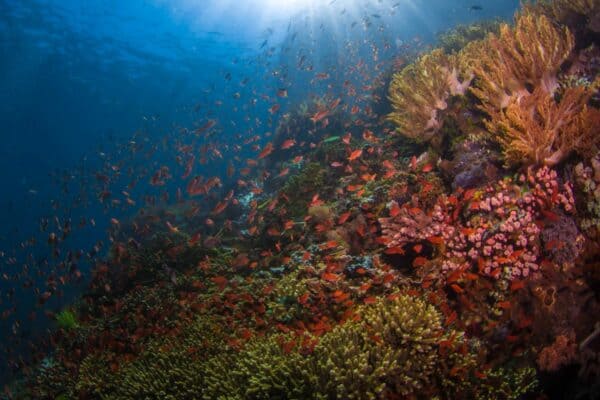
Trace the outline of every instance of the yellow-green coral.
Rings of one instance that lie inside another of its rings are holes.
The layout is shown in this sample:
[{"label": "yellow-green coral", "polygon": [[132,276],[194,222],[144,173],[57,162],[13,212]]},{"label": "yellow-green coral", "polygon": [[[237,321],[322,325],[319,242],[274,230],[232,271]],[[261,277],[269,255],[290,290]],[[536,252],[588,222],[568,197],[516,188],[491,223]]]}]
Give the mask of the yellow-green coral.
[{"label": "yellow-green coral", "polygon": [[104,398],[114,393],[117,388],[117,376],[110,369],[110,361],[105,355],[99,354],[90,354],[80,363],[79,372],[75,388],[77,393],[87,397],[100,398]]},{"label": "yellow-green coral", "polygon": [[337,398],[342,399],[370,399],[381,398],[386,386],[386,379],[390,372],[399,368],[398,359],[399,352],[384,344],[378,346],[374,339],[366,336],[361,323],[348,323],[336,328],[322,338],[320,344],[315,348],[314,363],[315,373],[311,378],[313,387],[318,388],[315,397],[319,399]]},{"label": "yellow-green coral", "polygon": [[166,336],[156,338],[148,345],[144,352],[132,361],[119,360],[115,371],[109,369],[110,361],[102,354],[88,356],[81,364],[75,392],[87,398],[120,399],[180,399],[201,398],[204,389],[205,365],[206,360],[224,348],[224,335],[216,321],[205,318],[194,321],[177,337]]},{"label": "yellow-green coral", "polygon": [[299,320],[303,320],[302,313],[308,313],[308,310],[298,303],[298,298],[308,292],[307,285],[307,280],[300,277],[301,271],[297,270],[285,275],[277,281],[269,300],[267,303],[267,314],[271,316],[276,320],[282,322],[287,322],[295,319]]},{"label": "yellow-green coral", "polygon": [[459,68],[459,59],[453,55],[447,55],[440,48],[422,56],[413,63],[394,75],[390,84],[389,95],[394,111],[387,118],[396,124],[398,132],[412,139],[419,141],[430,141],[440,129],[443,123],[440,112],[446,109],[448,99],[454,95],[462,95],[470,83],[470,75]]},{"label": "yellow-green coral", "polygon": [[433,306],[420,299],[402,295],[391,301],[386,300],[364,310],[364,319],[365,331],[371,336],[379,337],[382,343],[394,349],[397,353],[396,362],[398,367],[388,373],[388,380],[397,392],[403,395],[413,393],[426,386],[430,381],[433,374],[438,360],[437,345],[443,334],[440,314]]},{"label": "yellow-green coral", "polygon": [[245,348],[235,355],[230,354],[218,355],[209,360],[204,367],[206,389],[202,397],[207,400],[218,399],[222,400],[245,399],[305,399],[310,398],[311,389],[308,383],[307,376],[309,358],[302,355],[296,351],[285,352],[283,342],[294,340],[290,337],[283,335],[273,335],[266,338],[257,338],[248,343]]},{"label": "yellow-green coral", "polygon": [[500,367],[487,372],[485,377],[475,391],[474,396],[477,400],[514,400],[523,398],[523,396],[530,393],[535,390],[538,384],[536,377],[536,370],[530,367],[516,368],[508,368]]}]

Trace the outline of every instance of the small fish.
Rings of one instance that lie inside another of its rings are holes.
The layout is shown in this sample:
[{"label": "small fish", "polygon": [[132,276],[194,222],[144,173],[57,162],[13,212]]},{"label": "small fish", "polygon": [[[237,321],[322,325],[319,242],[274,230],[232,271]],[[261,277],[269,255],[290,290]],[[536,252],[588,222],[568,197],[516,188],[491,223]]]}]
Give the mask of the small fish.
[{"label": "small fish", "polygon": [[313,123],[315,123],[321,120],[327,116],[329,112],[330,111],[324,110],[323,111],[319,111],[316,113],[311,117],[310,118]]},{"label": "small fish", "polygon": [[272,142],[269,142],[263,149],[258,156],[258,159],[262,159],[266,157],[270,154],[271,154],[273,150],[273,146]]},{"label": "small fish", "polygon": [[341,100],[341,98],[337,98],[330,103],[329,108],[332,111],[340,104]]},{"label": "small fish", "polygon": [[482,11],[483,9],[484,8],[480,5],[471,5],[468,9],[471,11]]},{"label": "small fish", "polygon": [[281,98],[287,98],[288,96],[288,94],[287,89],[283,88],[279,88],[281,89],[278,89],[277,96]]},{"label": "small fish", "polygon": [[280,105],[279,104],[275,104],[271,107],[270,107],[269,111],[271,114],[275,114],[280,108]]},{"label": "small fish", "polygon": [[360,157],[361,157],[363,151],[361,150],[363,149],[357,149],[352,152],[348,158],[349,161],[352,161]]},{"label": "small fish", "polygon": [[291,139],[286,139],[282,144],[280,148],[283,150],[286,150],[294,146],[295,146],[296,143],[295,140]]}]

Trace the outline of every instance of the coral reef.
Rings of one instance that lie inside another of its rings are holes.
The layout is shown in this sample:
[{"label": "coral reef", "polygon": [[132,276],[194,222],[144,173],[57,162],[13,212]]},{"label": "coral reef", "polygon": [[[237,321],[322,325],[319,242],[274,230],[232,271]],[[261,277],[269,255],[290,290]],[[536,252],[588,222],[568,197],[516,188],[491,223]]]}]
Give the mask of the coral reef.
[{"label": "coral reef", "polygon": [[[393,109],[386,122],[365,106],[369,95],[360,98],[351,80],[342,84],[352,99],[324,96],[283,118],[270,144],[259,144],[259,136],[248,139],[254,151],[265,155],[246,161],[248,169],[237,182],[224,182],[224,194],[205,193],[201,201],[149,207],[132,220],[119,222],[111,234],[112,246],[106,259],[94,265],[91,286],[80,302],[56,315],[58,328],[52,337],[52,355],[39,363],[28,378],[28,398],[177,399],[373,399],[422,398],[515,399],[550,395],[548,376],[567,376],[568,384],[593,391],[599,373],[597,299],[600,226],[600,177],[597,49],[589,45],[591,24],[577,29],[572,22],[596,11],[596,3],[556,1],[552,13],[546,5],[527,5],[513,26],[491,24],[456,30],[444,41],[444,47],[422,55],[391,78],[389,96]],[[364,87],[365,93],[380,92],[386,83],[378,81],[376,87]],[[201,178],[194,185],[208,192]],[[390,121],[400,135],[391,135]]]},{"label": "coral reef", "polygon": [[595,89],[581,86],[566,89],[563,93],[559,102],[555,101],[551,93],[538,88],[530,95],[521,98],[513,97],[505,109],[498,116],[488,123],[488,127],[496,134],[495,138],[503,146],[505,159],[509,163],[543,164],[552,166],[557,164],[574,152],[588,158],[597,153],[600,139],[596,132],[597,127],[600,122],[600,110],[586,106]]},{"label": "coral reef", "polygon": [[499,20],[489,20],[487,21],[477,22],[467,25],[459,25],[447,31],[441,33],[437,35],[437,39],[444,52],[449,54],[458,52],[472,42],[477,40],[481,40],[491,33],[497,34],[499,32],[502,22]]},{"label": "coral reef", "polygon": [[561,367],[573,363],[577,358],[577,344],[575,341],[575,333],[571,330],[565,334],[559,335],[556,337],[554,342],[540,351],[537,362],[542,371],[558,371]]},{"label": "coral reef", "polygon": [[469,53],[474,63],[473,69],[476,79],[470,90],[481,103],[481,109],[493,118],[510,104],[512,100],[531,95],[532,89],[538,88],[548,94],[554,93],[558,84],[557,76],[561,66],[571,54],[574,46],[574,38],[567,28],[556,27],[547,17],[526,13],[518,17],[514,29],[504,23],[501,27],[499,35],[492,34],[483,41],[471,43],[468,47],[473,47]]},{"label": "coral reef", "polygon": [[441,112],[447,109],[450,96],[463,95],[470,84],[472,77],[466,72],[459,68],[459,58],[453,55],[447,55],[440,48],[426,54],[393,76],[389,90],[389,97],[394,110],[387,118],[397,125],[397,131],[402,134],[418,141],[430,141],[443,126],[443,119]]},{"label": "coral reef", "polygon": [[575,166],[575,180],[577,184],[577,189],[581,192],[580,201],[580,210],[582,214],[581,227],[591,238],[598,238],[600,235],[600,158],[597,156],[590,160],[589,165],[585,165],[582,161]]}]

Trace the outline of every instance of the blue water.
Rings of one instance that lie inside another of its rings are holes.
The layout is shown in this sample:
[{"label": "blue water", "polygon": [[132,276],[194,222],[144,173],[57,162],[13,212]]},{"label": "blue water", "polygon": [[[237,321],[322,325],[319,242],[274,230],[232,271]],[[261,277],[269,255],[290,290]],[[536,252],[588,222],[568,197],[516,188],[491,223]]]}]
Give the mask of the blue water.
[{"label": "blue water", "polygon": [[[50,325],[43,311],[56,311],[72,301],[85,287],[94,255],[85,255],[100,241],[99,256],[108,250],[110,218],[124,219],[136,212],[139,207],[97,201],[103,185],[97,171],[111,171],[112,199],[124,200],[123,190],[140,200],[146,194],[160,196],[167,192],[173,202],[180,180],[172,180],[163,188],[147,184],[152,174],[163,165],[170,166],[173,175],[180,175],[172,148],[178,140],[188,144],[191,131],[211,120],[219,121],[209,137],[193,139],[198,148],[208,143],[213,162],[203,167],[202,174],[223,176],[232,149],[243,138],[259,134],[261,144],[276,127],[277,118],[313,96],[339,97],[349,69],[363,61],[371,64],[366,68],[376,77],[397,55],[419,53],[435,43],[435,34],[457,24],[495,17],[510,19],[518,4],[517,0],[482,1],[483,10],[472,10],[473,1],[361,0],[292,1],[287,8],[284,1],[150,0],[0,0],[0,181],[2,185],[0,201],[0,271],[7,276],[0,278],[0,312],[9,311],[0,322],[0,372],[4,380],[18,369],[14,360],[27,356],[27,341],[42,339]],[[68,267],[81,273],[81,279],[73,279],[42,306],[37,301],[52,271]],[[58,255],[53,256],[47,235],[70,219],[73,227]],[[329,73],[331,81],[309,83],[315,73]],[[287,88],[289,98],[276,98],[279,88]],[[268,109],[277,102],[282,109],[272,116]],[[71,250],[72,254],[66,266],[59,265]],[[221,160],[211,149],[218,149],[225,156]],[[141,181],[130,189],[132,180]],[[373,61],[375,52],[380,65]]]}]

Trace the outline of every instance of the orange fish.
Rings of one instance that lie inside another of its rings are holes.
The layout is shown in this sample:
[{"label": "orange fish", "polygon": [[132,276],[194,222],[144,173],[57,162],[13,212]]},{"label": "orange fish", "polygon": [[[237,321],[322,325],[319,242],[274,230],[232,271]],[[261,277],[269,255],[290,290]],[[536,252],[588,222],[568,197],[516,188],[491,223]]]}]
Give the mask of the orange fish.
[{"label": "orange fish", "polygon": [[290,171],[289,167],[285,167],[287,168],[282,169],[280,173],[276,176],[279,177],[283,177],[287,175],[288,175],[289,171]]},{"label": "orange fish", "polygon": [[342,142],[347,145],[349,145],[351,140],[351,133],[348,133],[342,137]]},{"label": "orange fish", "polygon": [[273,145],[270,141],[263,149],[258,156],[258,159],[262,159],[268,156],[268,155],[272,153],[273,149]]},{"label": "orange fish", "polygon": [[367,297],[363,299],[363,303],[367,305],[373,304],[376,303],[376,298],[371,296],[372,297]]},{"label": "orange fish", "polygon": [[277,104],[273,105],[273,106],[269,108],[269,112],[272,114],[274,114],[280,109],[280,105],[278,104]]},{"label": "orange fish", "polygon": [[362,136],[364,140],[365,140],[372,143],[376,143],[378,140],[377,138],[371,130],[365,129],[363,132]]},{"label": "orange fish", "polygon": [[219,288],[221,290],[223,290],[226,285],[227,285],[228,281],[226,277],[222,276],[216,276],[212,278],[211,277],[211,281],[216,284]]},{"label": "orange fish", "polygon": [[410,166],[412,170],[416,169],[417,164],[417,160],[416,156],[412,156],[412,157],[410,161]]},{"label": "orange fish", "polygon": [[349,161],[352,161],[360,157],[361,157],[362,153],[362,149],[357,149],[352,152],[348,158]]},{"label": "orange fish", "polygon": [[337,98],[330,103],[329,108],[332,111],[340,104],[341,100],[341,98]]},{"label": "orange fish", "polygon": [[359,108],[358,106],[354,105],[351,109],[351,114],[353,115],[358,113],[360,109]]},{"label": "orange fish", "polygon": [[192,245],[198,242],[201,236],[200,232],[198,232],[191,237],[188,242],[191,246]]},{"label": "orange fish", "polygon": [[395,246],[397,247],[392,247],[385,250],[385,254],[393,255],[396,254],[401,255],[405,254],[405,252],[401,246]]},{"label": "orange fish", "polygon": [[422,257],[416,257],[413,261],[412,265],[414,266],[412,267],[420,267],[426,264],[428,260],[426,258]]},{"label": "orange fish", "polygon": [[401,208],[396,201],[392,201],[390,208],[390,216],[393,218],[400,214],[401,210]]},{"label": "orange fish", "polygon": [[284,150],[288,149],[292,147],[296,144],[295,140],[291,139],[286,139],[282,144],[280,148],[283,150]]},{"label": "orange fish", "polygon": [[340,280],[340,275],[332,273],[326,272],[324,272],[321,276],[322,279],[329,282],[336,282]]},{"label": "orange fish", "polygon": [[344,224],[349,218],[351,216],[351,212],[349,211],[340,215],[338,219],[338,224]]},{"label": "orange fish", "polygon": [[223,202],[219,202],[214,208],[211,213],[213,215],[217,215],[224,211],[227,207],[229,203],[227,202],[229,201],[221,201]]},{"label": "orange fish", "polygon": [[326,110],[322,110],[324,111],[319,111],[316,113],[310,118],[313,123],[315,123],[321,120],[327,116],[329,112]]},{"label": "orange fish", "polygon": [[430,243],[440,245],[444,243],[444,241],[443,237],[439,236],[430,236],[432,237],[428,237],[427,239]]}]

